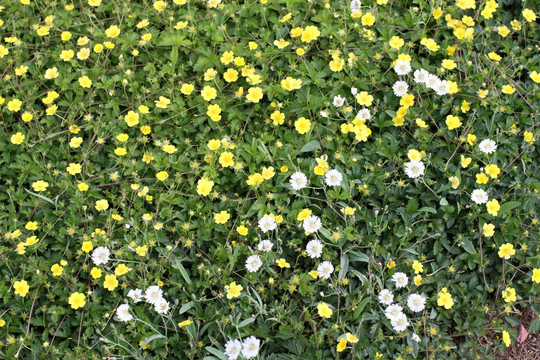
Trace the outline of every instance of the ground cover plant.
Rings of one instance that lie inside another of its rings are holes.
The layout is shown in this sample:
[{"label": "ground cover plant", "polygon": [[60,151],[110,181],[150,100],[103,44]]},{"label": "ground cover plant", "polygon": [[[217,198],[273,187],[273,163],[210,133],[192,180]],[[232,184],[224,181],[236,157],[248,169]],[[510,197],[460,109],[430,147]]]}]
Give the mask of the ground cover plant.
[{"label": "ground cover plant", "polygon": [[[138,1],[97,0],[59,1],[13,0],[0,5],[0,298],[0,358],[125,359],[494,359],[540,338],[539,173],[538,129],[540,66],[537,1],[381,0]],[[527,349],[530,359],[539,354]]]}]

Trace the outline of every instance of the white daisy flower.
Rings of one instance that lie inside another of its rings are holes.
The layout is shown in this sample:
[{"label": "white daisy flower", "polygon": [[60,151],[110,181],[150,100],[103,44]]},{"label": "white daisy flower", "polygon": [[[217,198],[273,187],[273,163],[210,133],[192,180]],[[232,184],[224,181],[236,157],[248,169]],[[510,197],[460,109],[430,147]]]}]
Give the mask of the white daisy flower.
[{"label": "white daisy flower", "polygon": [[311,215],[306,218],[303,222],[303,227],[306,232],[314,233],[315,232],[319,230],[322,225],[321,221],[319,217],[315,215]]},{"label": "white daisy flower", "polygon": [[242,348],[242,344],[239,340],[235,339],[236,340],[229,340],[225,345],[225,354],[228,358],[230,360],[236,360],[240,354]]},{"label": "white daisy flower", "polygon": [[433,89],[438,85],[441,80],[435,75],[431,74],[428,74],[425,84],[428,88]]},{"label": "white daisy flower", "polygon": [[263,233],[273,230],[277,227],[277,223],[276,223],[274,218],[269,215],[265,215],[259,220],[258,225],[259,229],[260,228]]},{"label": "white daisy flower", "polygon": [[394,305],[389,305],[385,310],[385,316],[390,320],[394,319],[403,314],[403,309],[400,305],[396,304],[392,304]]},{"label": "white daisy flower", "polygon": [[301,172],[296,172],[290,176],[290,183],[293,189],[293,190],[297,191],[302,189],[305,188],[308,184],[308,180],[305,174]]},{"label": "white daisy flower", "polygon": [[417,83],[422,83],[422,84],[426,83],[429,74],[430,73],[423,69],[418,69],[420,70],[415,70],[413,74],[414,76],[414,82]]},{"label": "white daisy flower", "polygon": [[334,270],[333,264],[328,261],[323,261],[317,268],[317,272],[320,278],[324,279],[328,279],[331,275]]},{"label": "white daisy flower", "polygon": [[334,96],[333,101],[333,106],[335,107],[339,107],[343,106],[346,100],[347,99],[343,97],[340,95],[336,95],[338,96]]},{"label": "white daisy flower", "polygon": [[262,262],[259,256],[257,255],[253,255],[249,257],[248,257],[246,261],[246,269],[250,272],[256,272],[262,266]]},{"label": "white daisy flower", "polygon": [[[352,0],[350,4],[350,9],[352,13],[358,13],[360,11],[361,5],[361,1],[359,0]],[[355,95],[354,93],[353,95]]]},{"label": "white daisy flower", "polygon": [[93,251],[92,256],[92,260],[96,266],[97,265],[106,264],[109,260],[110,255],[110,251],[108,248],[104,247],[98,247]]},{"label": "white daisy flower", "polygon": [[245,339],[244,340],[242,350],[242,355],[247,359],[256,357],[258,355],[260,343],[260,340],[254,337],[255,336],[251,336]]},{"label": "white daisy flower", "polygon": [[450,83],[445,80],[443,80],[439,82],[434,89],[437,94],[437,95],[442,96],[448,94],[450,90]]},{"label": "white daisy flower", "polygon": [[326,111],[322,110],[321,110],[319,114],[320,114],[320,116],[324,118],[328,118],[328,115]]},{"label": "white daisy flower", "polygon": [[170,307],[168,301],[167,302],[164,298],[160,298],[154,305],[154,310],[160,314],[166,314],[168,311]]},{"label": "white daisy flower", "polygon": [[477,204],[480,205],[487,203],[488,200],[488,196],[487,192],[481,189],[475,189],[471,194],[471,200]]},{"label": "white daisy flower", "polygon": [[409,324],[408,320],[405,314],[401,313],[400,315],[390,320],[393,328],[396,332],[400,332],[405,330]]},{"label": "white daisy flower", "polygon": [[163,298],[163,293],[160,287],[155,285],[154,286],[150,286],[145,292],[144,299],[145,297],[146,302],[150,303],[155,305],[157,302]]},{"label": "white daisy flower", "polygon": [[133,300],[134,303],[137,303],[143,300],[144,298],[143,293],[142,295],[142,290],[137,288],[138,289],[130,289],[127,295],[129,297]]},{"label": "white daisy flower", "polygon": [[384,290],[381,290],[378,297],[380,302],[385,305],[391,305],[394,299],[394,296],[391,291],[387,289],[382,289]]},{"label": "white daisy flower", "polygon": [[130,308],[128,304],[124,304],[117,307],[116,313],[118,317],[119,320],[124,322],[131,321],[133,318],[134,317],[130,314],[129,309]]},{"label": "white daisy flower", "polygon": [[341,173],[337,170],[336,169],[332,169],[325,173],[325,181],[326,185],[331,186],[340,186],[343,177]]},{"label": "white daisy flower", "polygon": [[267,240],[262,240],[258,245],[257,249],[262,252],[268,252],[272,250],[273,244],[271,241]]},{"label": "white daisy flower", "polygon": [[409,73],[412,69],[409,61],[407,60],[397,60],[395,65],[394,68],[395,72],[399,75],[405,75]]},{"label": "white daisy flower", "polygon": [[[356,96],[357,92],[358,94],[358,89],[354,87],[352,87],[351,90],[351,94],[354,96]],[[353,2],[356,1],[358,0],[353,0]],[[360,3],[360,1],[357,2]],[[351,4],[352,6],[352,3]]]},{"label": "white daisy flower", "polygon": [[415,312],[419,312],[424,310],[425,308],[425,304],[426,300],[425,297],[416,293],[410,294],[407,300],[407,304],[411,311]]},{"label": "white daisy flower", "polygon": [[479,145],[479,148],[483,153],[490,154],[494,152],[496,150],[497,146],[496,142],[490,139],[485,139],[481,141]]},{"label": "white daisy flower", "polygon": [[408,278],[406,274],[402,272],[396,272],[392,277],[392,281],[394,281],[396,288],[402,288],[408,285]]},{"label": "white daisy flower", "polygon": [[357,113],[356,118],[363,121],[368,120],[372,117],[371,116],[369,109],[365,108],[363,108]]},{"label": "white daisy flower", "polygon": [[309,257],[312,258],[318,258],[321,256],[324,245],[318,240],[314,239],[314,240],[309,241],[306,246],[306,251]]},{"label": "white daisy flower", "polygon": [[416,178],[424,174],[425,168],[424,164],[420,161],[412,160],[405,165],[405,173],[411,178]]},{"label": "white daisy flower", "polygon": [[408,84],[404,81],[396,81],[393,86],[392,88],[395,95],[399,97],[401,97],[407,93],[409,88]]}]

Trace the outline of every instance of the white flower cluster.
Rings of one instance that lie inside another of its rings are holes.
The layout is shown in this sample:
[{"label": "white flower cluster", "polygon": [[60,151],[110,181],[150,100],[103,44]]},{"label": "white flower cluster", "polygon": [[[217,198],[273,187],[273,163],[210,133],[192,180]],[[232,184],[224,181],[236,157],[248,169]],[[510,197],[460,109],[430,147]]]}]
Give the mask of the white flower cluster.
[{"label": "white flower cluster", "polygon": [[[379,292],[378,298],[380,303],[387,306],[384,312],[385,315],[390,321],[394,331],[399,332],[405,331],[409,325],[409,321],[406,315],[403,311],[403,307],[398,304],[394,304],[394,295],[389,289],[384,289]],[[413,312],[420,312],[425,309],[426,297],[417,293],[412,293],[407,298],[407,307]],[[407,287],[408,282],[408,278],[406,274],[402,272],[397,272],[392,276],[392,280],[395,284],[396,289]],[[415,333],[412,338],[416,341],[420,341],[420,339]]]},{"label": "white flower cluster", "polygon": [[241,343],[239,339],[232,339],[228,341],[225,345],[225,354],[229,360],[236,360],[241,353],[246,359],[254,358],[259,354],[260,340],[253,336],[249,336]]},{"label": "white flower cluster", "polygon": [[[150,304],[154,306],[154,310],[160,314],[166,314],[170,308],[169,302],[163,298],[163,292],[159,286],[154,285],[147,288],[143,295],[142,289],[130,289],[127,295],[134,303],[142,302],[143,300]],[[116,311],[119,320],[125,322],[131,321],[133,318],[129,311],[130,307],[127,303],[119,306]]]},{"label": "white flower cluster", "polygon": [[418,69],[420,70],[415,70],[413,74],[415,83],[420,84],[424,84],[428,88],[436,92],[437,95],[441,96],[449,94],[450,88],[450,82],[441,79],[435,75],[430,73],[424,69]]}]

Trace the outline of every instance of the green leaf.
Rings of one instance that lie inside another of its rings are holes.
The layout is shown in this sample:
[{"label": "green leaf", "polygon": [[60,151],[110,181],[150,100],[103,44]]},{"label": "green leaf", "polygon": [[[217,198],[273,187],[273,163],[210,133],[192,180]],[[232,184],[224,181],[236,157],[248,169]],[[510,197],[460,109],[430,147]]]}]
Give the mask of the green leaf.
[{"label": "green leaf", "polygon": [[143,343],[142,343],[140,347],[141,349],[143,348],[152,341],[156,339],[163,338],[167,338],[161,334],[155,334],[145,339]]},{"label": "green leaf", "polygon": [[179,270],[182,276],[186,282],[190,285],[192,284],[191,280],[186,270],[180,262],[179,260],[175,260],[177,261],[173,264],[173,268],[175,268]]},{"label": "green leaf", "polygon": [[57,204],[50,199],[44,196],[30,191],[25,188],[24,190],[30,194],[39,198],[50,203],[55,206]]},{"label": "green leaf", "polygon": [[179,311],[179,314],[182,314],[189,310],[195,306],[195,303],[192,301],[189,302],[183,305]]},{"label": "green leaf", "polygon": [[498,215],[500,215],[508,212],[513,209],[518,207],[521,206],[521,202],[513,201],[509,202],[507,202],[501,205],[500,208]]},{"label": "green leaf", "polygon": [[540,331],[540,317],[538,317],[532,321],[529,326],[528,330],[529,334],[535,333]]},{"label": "green leaf", "polygon": [[470,254],[476,254],[476,250],[475,250],[473,245],[471,241],[467,239],[466,238],[463,242],[463,246],[464,250],[468,252]]},{"label": "green leaf", "polygon": [[179,54],[178,53],[178,46],[176,45],[172,47],[171,52],[171,61],[173,65],[177,65],[175,64],[177,63]]},{"label": "green leaf", "polygon": [[436,214],[437,212],[434,208],[430,207],[423,207],[418,211],[421,212],[427,212],[431,213]]},{"label": "green leaf", "polygon": [[224,360],[228,360],[228,357],[221,351],[212,347],[205,347],[206,350],[210,353],[218,357],[219,359]]},{"label": "green leaf", "polygon": [[238,328],[241,328],[246,326],[254,322],[255,320],[255,318],[250,317],[244,320],[239,324],[238,323]]},{"label": "green leaf", "polygon": [[313,151],[314,150],[321,149],[320,143],[316,140],[312,140],[306,144],[300,149],[300,153]]}]

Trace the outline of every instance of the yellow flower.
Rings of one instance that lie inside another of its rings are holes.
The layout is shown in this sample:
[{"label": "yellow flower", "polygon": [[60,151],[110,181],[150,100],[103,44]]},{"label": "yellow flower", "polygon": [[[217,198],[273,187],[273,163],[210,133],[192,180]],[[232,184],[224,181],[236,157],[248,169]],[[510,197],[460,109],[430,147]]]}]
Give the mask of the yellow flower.
[{"label": "yellow flower", "polygon": [[472,158],[468,158],[463,155],[461,155],[461,166],[464,168],[468,167],[472,160]]},{"label": "yellow flower", "polygon": [[285,115],[285,114],[280,112],[279,110],[275,110],[270,117],[272,121],[273,119],[273,123],[276,127],[277,125],[281,125],[284,123]]},{"label": "yellow flower", "polygon": [[118,286],[118,281],[116,275],[112,274],[109,274],[105,276],[105,279],[103,285],[107,290],[112,291]]},{"label": "yellow flower", "polygon": [[260,184],[264,181],[264,179],[260,173],[255,173],[248,176],[248,180],[246,180],[246,184],[250,186],[256,186]]},{"label": "yellow flower", "polygon": [[90,273],[93,279],[98,279],[102,277],[102,272],[99,268],[95,267],[93,267]]},{"label": "yellow flower", "polygon": [[490,223],[485,223],[483,226],[483,228],[484,236],[488,237],[492,237],[494,235],[495,231],[495,225],[494,225]]},{"label": "yellow flower", "polygon": [[63,267],[58,264],[53,264],[50,269],[52,273],[53,276],[58,276],[62,275],[63,271]]},{"label": "yellow flower", "polygon": [[346,347],[347,343],[347,339],[342,337],[338,344],[336,349],[338,353],[339,352],[342,352]]},{"label": "yellow flower", "polygon": [[509,334],[505,329],[502,333],[502,339],[506,347],[509,347],[511,344],[511,339]]},{"label": "yellow flower", "polygon": [[492,199],[486,203],[487,210],[489,214],[493,216],[497,216],[499,209],[500,211],[500,206],[497,200],[496,199]]},{"label": "yellow flower", "polygon": [[243,225],[236,227],[236,230],[240,235],[245,236],[248,234],[248,229]]},{"label": "yellow flower", "polygon": [[12,112],[15,112],[20,110],[22,103],[22,101],[16,98],[11,100],[7,103],[7,109]]},{"label": "yellow flower", "polygon": [[317,306],[317,308],[319,316],[323,317],[324,318],[329,318],[332,316],[333,312],[331,308],[327,304],[323,302],[319,302]]},{"label": "yellow flower", "polygon": [[223,75],[224,80],[229,83],[237,81],[238,77],[238,71],[232,68],[229,68]]},{"label": "yellow flower", "polygon": [[505,302],[507,303],[514,302],[517,300],[516,293],[515,289],[511,287],[507,287],[506,289],[502,291],[502,296]]},{"label": "yellow flower", "polygon": [[503,85],[501,91],[506,94],[512,94],[514,93],[516,89],[513,86],[509,85]]},{"label": "yellow flower", "polygon": [[352,333],[346,333],[346,337],[347,341],[353,343],[357,343],[359,340],[356,336],[351,334]]},{"label": "yellow flower", "polygon": [[529,76],[530,76],[530,77],[534,82],[539,83],[540,83],[540,73],[539,73],[536,71],[532,71]]},{"label": "yellow flower", "polygon": [[257,103],[262,99],[263,95],[262,89],[259,87],[252,87],[248,89],[248,94],[246,95],[246,99],[255,103]]},{"label": "yellow flower", "polygon": [[87,77],[89,76],[83,76],[79,78],[78,81],[81,87],[86,88],[90,88],[92,84],[92,82],[90,78]]},{"label": "yellow flower", "polygon": [[109,204],[107,200],[106,199],[102,199],[97,201],[96,201],[95,205],[95,209],[99,211],[103,211],[108,209],[109,208]]},{"label": "yellow flower", "polygon": [[302,30],[301,37],[301,41],[305,43],[310,43],[310,42],[315,40],[320,36],[320,32],[316,26],[307,26],[306,28]]},{"label": "yellow flower", "polygon": [[86,298],[84,294],[77,292],[75,292],[70,295],[68,302],[71,306],[71,308],[76,310],[84,306],[86,302],[85,299]]},{"label": "yellow flower", "polygon": [[84,241],[81,248],[83,252],[89,253],[93,248],[92,242],[90,241]]},{"label": "yellow flower", "polygon": [[35,236],[31,236],[27,238],[24,244],[24,246],[30,246],[38,242],[38,238]]},{"label": "yellow flower", "polygon": [[375,22],[375,18],[371,12],[368,12],[362,16],[361,21],[362,25],[365,26],[372,26],[374,23]]},{"label": "yellow flower", "polygon": [[226,211],[222,211],[219,213],[214,214],[214,219],[217,224],[224,224],[229,220],[230,216],[230,214]]},{"label": "yellow flower", "polygon": [[207,114],[209,116],[212,121],[218,121],[222,119],[221,112],[222,110],[218,104],[212,104],[208,106],[206,115]]},{"label": "yellow flower", "polygon": [[449,130],[452,130],[458,128],[463,124],[457,116],[449,115],[446,118],[446,125],[447,125]]},{"label": "yellow flower", "polygon": [[365,91],[362,91],[356,95],[356,99],[360,105],[367,106],[371,106],[373,100],[373,96],[369,94]]},{"label": "yellow flower", "polygon": [[398,36],[394,36],[390,39],[389,44],[390,46],[395,49],[400,49],[404,44],[404,40],[402,39]]},{"label": "yellow flower", "polygon": [[261,172],[262,177],[266,180],[268,180],[274,176],[275,175],[274,168],[272,167],[263,167],[262,170],[262,174]]},{"label": "yellow flower", "polygon": [[415,260],[412,265],[413,269],[415,272],[415,274],[419,274],[423,272],[424,271],[423,264]]},{"label": "yellow flower", "polygon": [[278,40],[274,40],[274,45],[278,47],[278,49],[282,49],[286,47],[291,43],[287,41],[282,38]]},{"label": "yellow flower", "polygon": [[88,0],[88,4],[91,6],[97,7],[97,6],[101,5],[102,0]]},{"label": "yellow flower", "polygon": [[25,139],[25,135],[20,132],[16,132],[18,133],[13,134],[10,139],[11,143],[17,145],[21,144],[24,140]]},{"label": "yellow flower", "polygon": [[485,167],[485,172],[493,179],[498,178],[496,177],[500,174],[500,170],[498,166],[494,164],[490,164]]},{"label": "yellow flower", "polygon": [[214,184],[214,182],[204,177],[198,181],[197,186],[197,192],[199,195],[206,196],[210,193]]},{"label": "yellow flower", "polygon": [[155,105],[157,108],[161,108],[165,109],[171,103],[170,99],[167,98],[163,96],[160,96],[158,100],[155,101]]},{"label": "yellow flower", "polygon": [[115,275],[117,276],[121,276],[127,273],[132,269],[130,268],[124,264],[119,264],[115,269]]},{"label": "yellow flower", "polygon": [[165,171],[161,171],[156,174],[156,178],[161,181],[162,181],[166,180],[169,176],[167,172]]},{"label": "yellow flower", "polygon": [[180,91],[185,95],[189,95],[192,93],[194,89],[194,85],[192,84],[185,83],[181,85]]},{"label": "yellow flower", "polygon": [[145,245],[141,245],[143,246],[137,246],[135,249],[136,252],[138,256],[142,256],[140,257],[146,256],[147,250],[148,252],[148,247]]},{"label": "yellow flower", "polygon": [[219,159],[219,163],[224,167],[230,167],[234,166],[234,159],[233,161],[234,156],[235,155],[229,152],[224,152],[220,155]]},{"label": "yellow flower", "polygon": [[510,259],[511,256],[515,255],[516,251],[513,246],[513,244],[507,243],[503,244],[499,247],[499,249],[498,254],[500,258],[506,259]]},{"label": "yellow flower", "polygon": [[540,283],[540,268],[534,268],[533,271],[531,280],[535,283]]},{"label": "yellow flower", "polygon": [[15,281],[13,285],[14,291],[15,294],[21,296],[21,297],[25,297],[29,290],[29,286],[26,280],[22,280],[20,281]]},{"label": "yellow flower", "polygon": [[524,17],[528,22],[532,22],[536,21],[536,16],[534,12],[530,9],[527,8],[522,11],[523,18]]},{"label": "yellow flower", "polygon": [[207,147],[211,150],[216,150],[221,147],[221,141],[217,139],[212,139],[207,143]]},{"label": "yellow flower", "polygon": [[126,116],[124,118],[125,121],[128,126],[131,127],[135,126],[139,124],[139,114],[131,110],[130,110]]},{"label": "yellow flower", "polygon": [[181,328],[189,325],[193,323],[193,321],[189,319],[184,321],[183,321],[177,324]]},{"label": "yellow flower", "polygon": [[445,68],[451,70],[456,68],[457,66],[457,65],[454,60],[450,59],[447,59],[443,60],[441,65]]},{"label": "yellow flower", "polygon": [[281,258],[276,261],[277,265],[281,268],[290,268],[290,264],[283,258]]},{"label": "yellow flower", "polygon": [[449,178],[449,180],[453,189],[457,189],[457,186],[458,188],[460,182],[458,177],[453,176]]},{"label": "yellow flower", "polygon": [[205,101],[210,101],[216,98],[217,97],[217,93],[216,89],[210,86],[204,86],[204,87],[201,91],[201,95]]},{"label": "yellow flower", "polygon": [[231,282],[230,284],[225,286],[225,291],[227,291],[227,299],[230,299],[238,297],[241,295],[241,292],[243,288],[241,285],[237,285],[236,282]]},{"label": "yellow flower", "polygon": [[302,80],[300,79],[296,79],[289,76],[287,77],[281,81],[281,87],[287,91],[291,91],[296,89],[300,89],[302,84]]},{"label": "yellow flower", "polygon": [[441,8],[439,7],[434,9],[433,9],[432,13],[433,17],[437,20],[438,19],[442,16],[443,12]]},{"label": "yellow flower", "polygon": [[476,183],[481,184],[486,184],[488,182],[489,178],[485,173],[478,173],[480,174],[476,174]]},{"label": "yellow flower", "polygon": [[84,183],[85,182],[81,182],[77,184],[78,189],[82,192],[87,191],[89,187],[88,184]]},{"label": "yellow flower", "polygon": [[414,284],[417,286],[419,286],[420,285],[422,280],[422,276],[420,275],[416,275],[413,279]]},{"label": "yellow flower", "polygon": [[74,55],[74,51],[72,50],[63,50],[60,55],[60,59],[64,61],[68,61],[72,59]]},{"label": "yellow flower", "polygon": [[167,3],[164,1],[159,0],[159,1],[154,2],[153,6],[158,12],[162,12],[167,6]]},{"label": "yellow flower", "polygon": [[441,289],[441,290],[438,294],[437,304],[440,306],[444,307],[446,309],[450,309],[454,304],[454,302],[452,298],[452,295],[448,292],[446,287],[445,287]]},{"label": "yellow flower", "polygon": [[74,175],[81,173],[82,169],[81,165],[76,163],[70,163],[66,170],[69,174]]},{"label": "yellow flower", "polygon": [[298,221],[302,221],[304,220],[312,214],[312,211],[309,209],[304,209],[298,213],[297,218]]},{"label": "yellow flower", "polygon": [[331,62],[330,60],[329,66],[332,72],[338,72],[342,71],[345,61],[342,59],[338,57],[336,58],[334,58]]},{"label": "yellow flower", "polygon": [[311,124],[310,120],[306,119],[303,117],[302,117],[295,121],[294,125],[297,132],[302,135],[307,133],[311,128]]}]

